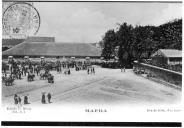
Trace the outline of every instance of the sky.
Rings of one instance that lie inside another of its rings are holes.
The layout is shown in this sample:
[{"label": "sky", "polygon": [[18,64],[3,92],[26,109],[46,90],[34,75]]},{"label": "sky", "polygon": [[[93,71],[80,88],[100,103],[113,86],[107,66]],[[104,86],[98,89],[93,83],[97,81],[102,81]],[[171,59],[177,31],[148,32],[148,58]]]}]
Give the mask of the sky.
[{"label": "sky", "polygon": [[114,2],[34,2],[34,6],[38,11],[40,15],[41,20],[41,24],[37,36],[54,36],[57,42],[68,42],[92,43],[99,42],[102,38],[107,30],[112,29],[117,29],[118,25],[124,22],[134,25],[153,25],[157,26],[177,18],[182,18],[182,3],[136,3]]}]

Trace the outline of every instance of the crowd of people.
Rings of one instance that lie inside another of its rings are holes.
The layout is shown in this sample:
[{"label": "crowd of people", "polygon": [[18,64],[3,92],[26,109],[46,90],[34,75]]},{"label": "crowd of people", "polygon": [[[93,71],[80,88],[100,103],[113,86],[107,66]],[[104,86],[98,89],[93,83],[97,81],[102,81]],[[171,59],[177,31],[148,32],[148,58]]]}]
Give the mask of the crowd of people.
[{"label": "crowd of people", "polygon": [[55,61],[57,62],[46,61],[43,59],[39,62],[30,61],[29,59],[22,61],[16,61],[12,58],[8,60],[8,63],[4,63],[2,64],[3,78],[3,82],[7,85],[12,85],[13,81],[16,79],[20,79],[24,76],[27,76],[27,80],[30,81],[34,81],[35,76],[40,76],[40,79],[48,79],[48,83],[54,83],[53,80],[54,77],[53,76],[50,72],[51,70],[55,70],[59,73],[63,73],[69,75],[71,74],[71,72],[70,68],[75,68],[76,71],[85,70],[86,70],[88,65],[85,62],[83,63],[79,61],[79,62],[72,61],[74,62],[67,62],[69,61],[62,62],[59,60]]},{"label": "crowd of people", "polygon": [[[23,60],[25,61],[21,61],[15,60],[13,57],[9,59],[7,63],[3,63],[2,67],[3,75],[3,82],[4,82],[6,86],[12,86],[15,79],[23,79],[26,77],[27,77],[27,81],[30,82],[35,80],[35,77],[39,77],[41,81],[42,80],[47,80],[49,84],[50,83],[54,83],[54,75],[50,73],[53,71],[53,70],[60,74],[61,73],[63,73],[65,75],[71,75],[71,68],[74,68],[75,71],[86,70],[87,72],[87,74],[95,74],[95,68],[91,65],[90,64],[88,60],[88,63],[79,61],[67,62],[68,61],[62,62],[60,60],[54,61],[56,62],[45,61],[45,59],[41,59],[40,62],[37,62],[31,61],[28,59]],[[43,92],[41,99],[41,103],[45,104],[46,103],[46,96],[48,99],[48,103],[51,103],[51,93],[48,93],[47,95],[44,93]],[[22,98],[16,94],[14,96],[14,103],[17,104],[22,104]],[[29,104],[29,100],[28,96],[24,96],[23,99],[23,104]]]}]

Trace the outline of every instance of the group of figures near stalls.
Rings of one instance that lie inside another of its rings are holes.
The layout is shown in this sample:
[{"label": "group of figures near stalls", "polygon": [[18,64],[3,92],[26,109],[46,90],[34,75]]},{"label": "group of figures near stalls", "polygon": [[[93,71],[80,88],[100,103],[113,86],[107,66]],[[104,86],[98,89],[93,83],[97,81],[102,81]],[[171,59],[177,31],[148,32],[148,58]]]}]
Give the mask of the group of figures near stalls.
[{"label": "group of figures near stalls", "polygon": [[53,83],[53,75],[51,75],[49,71],[50,71],[51,68],[50,67],[46,62],[34,63],[29,60],[23,61],[24,62],[19,61],[15,61],[12,56],[12,58],[9,58],[7,65],[6,63],[4,63],[2,64],[3,74],[2,79],[6,86],[11,86],[15,79],[22,79],[22,76],[27,76],[27,80],[30,81],[34,81],[35,75],[40,75],[40,79],[43,75],[44,77],[44,79],[48,79],[49,83]]},{"label": "group of figures near stalls", "polygon": [[70,75],[71,73],[70,67],[71,68],[75,68],[76,71],[85,70],[87,70],[88,75],[90,73],[88,72],[94,73],[94,68],[92,68],[90,62],[88,61],[84,62],[78,61],[79,62],[74,61],[70,62],[69,61],[61,62],[60,60],[54,61],[56,62],[47,61],[43,58],[42,57],[40,62],[36,62],[32,61],[29,59],[24,59],[24,61],[15,60],[12,56],[8,59],[8,63],[3,63],[2,65],[3,73],[3,77],[2,79],[6,86],[11,86],[15,79],[22,79],[22,76],[27,76],[27,78],[28,82],[33,81],[34,81],[35,75],[40,76],[40,79],[44,80],[48,80],[48,83],[54,83],[54,77],[50,72],[51,70],[55,70],[59,73],[62,73],[62,69],[64,74],[66,74]]}]

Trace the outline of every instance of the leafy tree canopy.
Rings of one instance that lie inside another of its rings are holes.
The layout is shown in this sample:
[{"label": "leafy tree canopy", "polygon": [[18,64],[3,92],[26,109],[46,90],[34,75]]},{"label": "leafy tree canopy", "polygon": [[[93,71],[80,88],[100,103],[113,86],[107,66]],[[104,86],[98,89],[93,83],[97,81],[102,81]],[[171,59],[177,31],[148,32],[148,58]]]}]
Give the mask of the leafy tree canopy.
[{"label": "leafy tree canopy", "polygon": [[[125,23],[119,24],[119,27],[117,31],[112,30],[108,30],[100,43],[102,47],[102,56],[107,60],[112,58],[116,56],[119,58],[119,62],[121,63],[125,63],[131,65],[132,60],[137,60],[145,58],[150,58],[151,54],[159,49],[177,49],[181,50],[182,48],[182,19],[176,19],[174,20],[169,22],[161,25],[159,26],[148,26],[150,25],[144,26],[137,26],[133,27],[132,25]],[[118,46],[118,53],[117,55],[116,50]]]}]

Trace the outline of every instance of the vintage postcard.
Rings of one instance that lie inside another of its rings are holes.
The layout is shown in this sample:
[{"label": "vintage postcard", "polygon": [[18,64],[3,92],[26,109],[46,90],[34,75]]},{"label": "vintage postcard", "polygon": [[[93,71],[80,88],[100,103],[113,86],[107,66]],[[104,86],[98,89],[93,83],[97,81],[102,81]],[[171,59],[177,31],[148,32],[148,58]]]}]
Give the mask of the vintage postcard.
[{"label": "vintage postcard", "polygon": [[1,75],[1,94],[2,126],[18,126],[22,125],[49,126],[131,126],[181,126],[182,100],[182,1],[42,1],[24,1],[4,0],[2,3],[2,31],[1,38],[2,42]]}]

